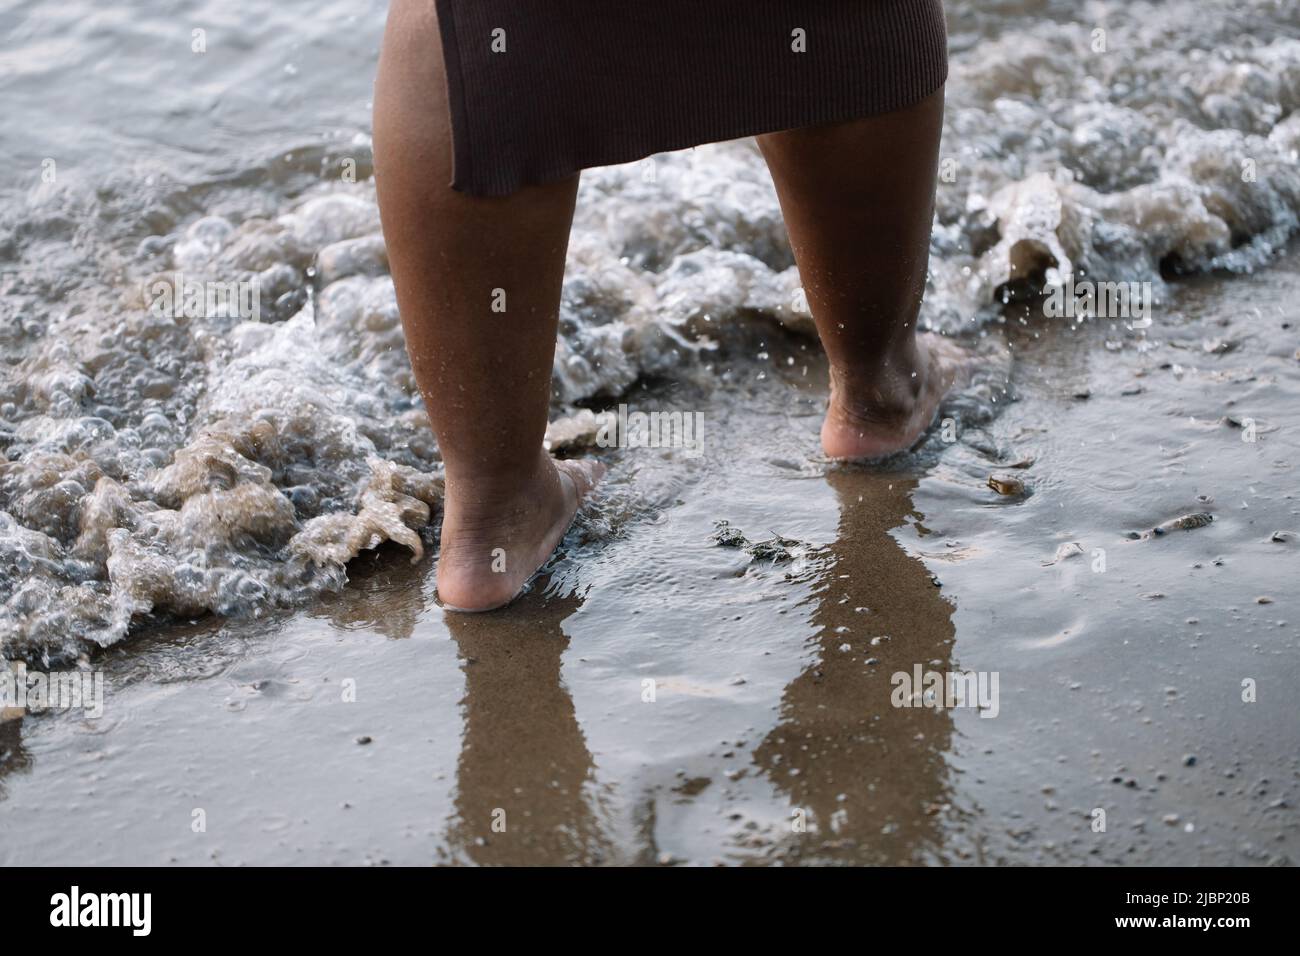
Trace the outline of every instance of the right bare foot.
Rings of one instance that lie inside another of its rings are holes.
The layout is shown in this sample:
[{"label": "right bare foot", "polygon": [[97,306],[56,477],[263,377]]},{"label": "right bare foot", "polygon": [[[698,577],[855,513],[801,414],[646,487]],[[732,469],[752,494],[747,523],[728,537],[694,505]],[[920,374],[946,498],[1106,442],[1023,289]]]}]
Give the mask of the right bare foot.
[{"label": "right bare foot", "polygon": [[605,465],[593,460],[559,461],[542,452],[532,474],[502,480],[448,479],[436,583],[439,600],[451,611],[485,611],[503,606],[514,599],[534,573],[547,561],[569,526],[581,502],[605,473]]},{"label": "right bare foot", "polygon": [[958,346],[939,335],[924,333],[915,337],[915,347],[901,358],[882,363],[868,371],[845,372],[832,367],[830,403],[820,435],[824,451],[831,459],[848,460],[880,457],[910,448],[932,424],[942,399],[968,370],[970,356]]}]

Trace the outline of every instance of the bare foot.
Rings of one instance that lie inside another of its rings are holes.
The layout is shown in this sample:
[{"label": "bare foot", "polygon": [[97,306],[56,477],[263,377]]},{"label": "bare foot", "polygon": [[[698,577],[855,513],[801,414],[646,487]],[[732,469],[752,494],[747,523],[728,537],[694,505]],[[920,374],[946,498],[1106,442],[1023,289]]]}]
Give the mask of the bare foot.
[{"label": "bare foot", "polygon": [[916,336],[914,349],[902,359],[884,363],[870,372],[831,370],[831,391],[828,412],[821,431],[823,451],[832,459],[859,459],[880,457],[910,448],[931,425],[943,398],[968,368],[969,354],[942,336],[924,333]]},{"label": "bare foot", "polygon": [[605,473],[605,466],[596,460],[557,461],[542,452],[532,474],[497,481],[469,480],[454,484],[449,478],[436,579],[438,597],[447,609],[461,611],[487,611],[512,602],[529,579],[551,555],[570,524],[581,502]]}]

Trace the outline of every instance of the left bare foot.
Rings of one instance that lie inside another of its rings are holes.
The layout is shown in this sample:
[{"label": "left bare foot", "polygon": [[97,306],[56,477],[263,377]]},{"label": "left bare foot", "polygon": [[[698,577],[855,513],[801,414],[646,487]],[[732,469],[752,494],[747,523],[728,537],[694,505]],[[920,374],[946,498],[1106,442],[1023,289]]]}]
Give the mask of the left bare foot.
[{"label": "left bare foot", "polygon": [[508,604],[555,550],[580,505],[605,472],[605,465],[595,460],[555,461],[539,448],[536,466],[529,473],[517,475],[506,485],[472,478],[447,484],[447,497],[436,576],[438,598],[449,611],[485,611]]}]

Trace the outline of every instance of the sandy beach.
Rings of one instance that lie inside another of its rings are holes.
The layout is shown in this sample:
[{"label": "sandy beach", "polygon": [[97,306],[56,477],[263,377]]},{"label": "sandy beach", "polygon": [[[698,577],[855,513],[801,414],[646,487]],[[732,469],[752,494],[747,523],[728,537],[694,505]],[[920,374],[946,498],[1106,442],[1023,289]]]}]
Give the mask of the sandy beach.
[{"label": "sandy beach", "polygon": [[[1295,860],[1295,579],[1298,541],[1273,532],[1300,529],[1295,493],[1297,337],[1286,316],[1300,286],[1295,255],[1252,278],[1252,312],[1236,312],[1237,281],[1207,278],[1181,284],[1160,338],[1105,325],[1076,329],[1008,319],[991,332],[1014,346],[1018,402],[927,464],[858,470],[815,460],[823,381],[816,365],[800,376],[811,342],[776,330],[756,342],[768,359],[735,359],[732,388],[704,402],[709,451],[696,462],[641,448],[616,457],[599,519],[576,530],[549,578],[512,609],[474,617],[444,613],[432,598],[432,563],[390,546],[353,561],[345,590],[299,611],[149,628],[95,658],[108,674],[108,715],[95,722],[57,714],[5,723],[3,863],[255,864],[590,863],[1280,864]],[[1000,710],[891,707],[891,673],[914,668],[999,673]],[[719,520],[760,541],[776,535],[794,542],[789,560],[767,560],[711,540]],[[1126,535],[1202,508],[1215,516],[1209,526],[1141,541]],[[1009,501],[986,486],[986,475],[1024,460],[1029,496]],[[1267,408],[1267,431],[1252,445],[1225,418]],[[1226,356],[1202,348],[1209,336],[1240,341]],[[1087,553],[1048,564],[1065,541],[1078,541]],[[1245,678],[1259,681],[1257,702],[1240,701]],[[193,810],[205,810],[207,832],[191,832]],[[807,833],[791,832],[796,811],[807,811]],[[1094,548],[1106,550],[1106,571],[1093,571]],[[1095,809],[1106,811],[1106,831],[1093,832]],[[674,391],[641,391],[644,406]]]}]

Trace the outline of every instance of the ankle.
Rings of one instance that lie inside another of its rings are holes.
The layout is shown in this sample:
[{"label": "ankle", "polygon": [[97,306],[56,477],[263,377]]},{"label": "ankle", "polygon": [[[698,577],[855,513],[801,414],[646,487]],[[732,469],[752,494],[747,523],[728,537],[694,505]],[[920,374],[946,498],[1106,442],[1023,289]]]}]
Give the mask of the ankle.
[{"label": "ankle", "polygon": [[521,456],[508,463],[495,463],[489,467],[476,462],[465,463],[462,456],[457,456],[457,461],[445,460],[445,485],[448,498],[454,498],[470,503],[479,499],[492,503],[526,494],[554,468],[549,454],[539,448],[536,457]]},{"label": "ankle", "polygon": [[522,462],[512,468],[504,470],[482,470],[446,467],[445,504],[448,515],[464,522],[490,516],[497,521],[507,521],[536,510],[541,501],[553,490],[558,490],[558,478],[553,461],[541,450],[535,462]]},{"label": "ankle", "polygon": [[848,419],[874,425],[904,421],[911,416],[924,391],[926,371],[925,364],[914,339],[910,337],[890,353],[868,364],[849,366],[830,366],[831,405]]}]

